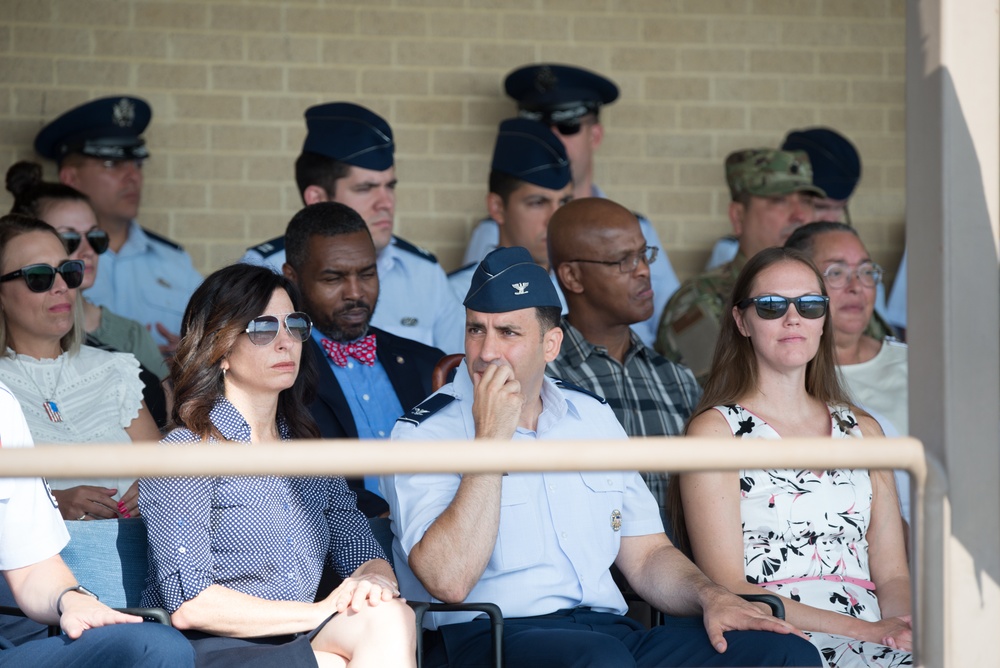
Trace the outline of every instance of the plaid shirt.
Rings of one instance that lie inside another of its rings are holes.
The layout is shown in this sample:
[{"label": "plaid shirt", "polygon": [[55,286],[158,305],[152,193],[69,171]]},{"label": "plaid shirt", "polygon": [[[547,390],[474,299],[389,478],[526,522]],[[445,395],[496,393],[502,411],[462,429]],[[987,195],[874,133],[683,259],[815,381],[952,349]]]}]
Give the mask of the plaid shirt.
[{"label": "plaid shirt", "polygon": [[[589,343],[564,317],[560,325],[565,335],[559,355],[547,368],[549,374],[587,389],[604,397],[630,437],[681,435],[685,426],[701,396],[701,389],[689,368],[671,362],[644,344],[634,331],[630,330],[631,346],[625,357],[624,365],[610,356],[605,348]],[[667,474],[663,472],[642,472],[642,476],[660,505],[662,518],[667,522]]]}]

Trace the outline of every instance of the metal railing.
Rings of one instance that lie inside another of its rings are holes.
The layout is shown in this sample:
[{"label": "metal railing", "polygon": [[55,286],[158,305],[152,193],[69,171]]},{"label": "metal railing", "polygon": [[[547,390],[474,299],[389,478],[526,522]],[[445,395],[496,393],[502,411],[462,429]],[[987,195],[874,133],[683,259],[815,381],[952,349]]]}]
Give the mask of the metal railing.
[{"label": "metal railing", "polygon": [[945,665],[944,628],[945,601],[943,559],[944,529],[943,502],[947,481],[939,464],[928,458],[920,441],[910,438],[831,442],[827,439],[742,440],[736,448],[733,439],[646,438],[623,441],[502,441],[410,442],[329,440],[299,441],[270,445],[222,444],[164,447],[155,444],[42,446],[31,449],[0,447],[0,477],[37,476],[59,478],[224,475],[315,475],[334,474],[351,476],[405,473],[594,470],[696,471],[782,468],[803,469],[861,468],[906,470],[911,476],[911,565],[913,573],[914,637],[919,666]]}]

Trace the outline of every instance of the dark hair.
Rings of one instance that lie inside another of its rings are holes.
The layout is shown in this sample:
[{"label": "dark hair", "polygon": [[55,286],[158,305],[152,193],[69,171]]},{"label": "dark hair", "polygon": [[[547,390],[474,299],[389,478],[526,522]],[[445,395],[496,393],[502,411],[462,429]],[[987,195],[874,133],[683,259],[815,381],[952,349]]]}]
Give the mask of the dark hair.
[{"label": "dark hair", "polygon": [[502,202],[506,205],[511,194],[527,182],[503,172],[491,170],[489,177],[489,192],[496,194],[501,198]]},{"label": "dark hair", "polygon": [[[233,348],[250,321],[262,313],[276,290],[285,290],[296,310],[301,309],[301,298],[298,290],[292,282],[269,268],[240,263],[223,268],[208,276],[192,296],[185,311],[180,332],[181,338],[171,365],[171,375],[175,397],[171,416],[172,426],[187,428],[204,438],[211,436],[222,438],[210,420],[210,413],[218,397],[224,394],[224,378],[221,363]],[[304,345],[300,363],[300,371],[292,387],[280,392],[278,402],[278,415],[286,421],[294,438],[317,438],[320,432],[307,408],[314,397],[317,376],[312,355]]]},{"label": "dark hair", "polygon": [[295,214],[286,228],[285,238],[286,261],[297,271],[303,266],[308,255],[310,240],[312,236],[331,237],[364,231],[370,236],[370,232],[364,220],[354,209],[337,202],[327,201],[308,205]]},{"label": "dark hair", "polygon": [[539,323],[542,335],[554,328],[560,326],[562,309],[558,306],[540,306],[536,307],[536,317]]},{"label": "dark hair", "polygon": [[309,152],[303,152],[297,159],[295,165],[295,178],[300,194],[304,201],[305,190],[310,186],[317,186],[321,188],[331,197],[335,191],[336,181],[347,176],[351,165],[320,154]]},{"label": "dark hair", "polygon": [[[34,217],[16,213],[0,216],[0,267],[3,267],[3,259],[9,243],[16,237],[33,232],[44,232],[51,233],[59,242],[62,248],[63,243],[57,232],[51,225]],[[73,326],[70,331],[61,338],[61,346],[64,351],[69,351],[73,356],[77,353],[86,335],[84,326],[82,297],[79,289],[73,305]],[[6,322],[7,315],[4,309],[0,308],[0,356],[8,347],[12,347]]]},{"label": "dark hair", "polygon": [[842,222],[818,221],[800,226],[793,232],[785,242],[784,247],[798,250],[811,256],[815,243],[816,237],[822,234],[836,232],[848,232],[861,240],[856,229]]},{"label": "dark hair", "polygon": [[44,181],[42,177],[42,167],[37,163],[22,160],[9,167],[6,176],[6,189],[15,197],[10,213],[19,214],[41,219],[52,201],[81,201],[89,204],[89,199],[85,194],[70,186],[61,183]]}]

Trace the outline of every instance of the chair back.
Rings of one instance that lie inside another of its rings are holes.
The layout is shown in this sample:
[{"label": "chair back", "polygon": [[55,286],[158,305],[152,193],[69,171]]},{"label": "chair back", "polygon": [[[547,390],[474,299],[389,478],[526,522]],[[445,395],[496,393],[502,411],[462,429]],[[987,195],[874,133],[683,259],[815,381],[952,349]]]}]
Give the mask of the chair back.
[{"label": "chair back", "polygon": [[70,534],[70,541],[61,554],[63,559],[76,576],[79,582],[99,596],[101,601],[114,608],[135,607],[139,605],[148,570],[146,529],[142,518],[111,520],[77,521],[65,522]]}]

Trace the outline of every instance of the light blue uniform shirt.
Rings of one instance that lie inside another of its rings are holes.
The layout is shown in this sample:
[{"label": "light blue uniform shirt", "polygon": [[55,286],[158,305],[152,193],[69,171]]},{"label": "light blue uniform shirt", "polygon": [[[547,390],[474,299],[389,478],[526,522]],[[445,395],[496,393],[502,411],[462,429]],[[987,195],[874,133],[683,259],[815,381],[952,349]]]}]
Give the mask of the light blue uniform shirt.
[{"label": "light blue uniform shirt", "polygon": [[[444,271],[432,255],[394,236],[391,243],[377,256],[377,270],[380,286],[379,297],[370,325],[394,334],[440,348],[447,353],[464,352],[465,309],[455,298]],[[241,261],[250,264],[269,266],[280,273],[286,259],[283,237],[279,237],[247,250]]]},{"label": "light blue uniform shirt", "polygon": [[[503,476],[499,533],[486,568],[467,600],[495,602],[507,617],[537,616],[568,608],[589,607],[597,611],[625,614],[627,607],[608,570],[619,552],[621,536],[638,536],[664,532],[656,502],[637,472],[604,472],[513,473]],[[431,598],[408,566],[407,555],[454,498],[462,477],[457,474],[382,475],[382,491],[390,506],[396,569],[402,595],[416,601]],[[609,407],[585,393],[560,388],[550,379],[544,381],[541,393],[543,408],[535,431],[517,428],[513,441],[601,439],[623,439],[628,438]],[[472,439],[475,433],[472,412],[472,384],[464,363],[457,369],[456,380],[439,391],[458,398],[426,417],[420,425],[398,420],[392,434],[393,440],[431,441]],[[430,613],[427,626],[468,621],[477,613],[449,613],[439,619]]]},{"label": "light blue uniform shirt", "polygon": [[135,320],[149,327],[158,345],[166,341],[156,330],[155,324],[160,323],[175,334],[179,332],[183,314],[191,295],[204,279],[196,270],[188,253],[178,246],[145,230],[134,219],[130,224],[126,241],[117,252],[110,249],[100,256],[98,270],[94,285],[85,292],[86,299],[121,316]]},{"label": "light blue uniform shirt", "polygon": [[[660,251],[658,258],[650,267],[650,279],[654,294],[654,308],[653,315],[645,321],[632,324],[632,328],[648,346],[652,347],[655,342],[660,319],[667,302],[680,285],[667,253],[652,223],[646,217],[636,214],[647,245],[659,247]],[[463,264],[477,263],[499,244],[499,227],[493,219],[487,218],[480,221],[473,231],[465,253]],[[592,194],[595,197],[607,198],[605,194],[598,186],[592,185]],[[560,291],[560,299],[563,303],[566,313],[565,303]]]},{"label": "light blue uniform shirt", "polygon": [[[346,367],[337,366],[327,355],[326,360],[346,398],[357,429],[359,439],[388,439],[397,418],[403,414],[403,410],[385,369],[377,358],[373,366],[368,366],[349,356]],[[365,489],[379,495],[378,477],[365,475]],[[312,335],[317,344],[322,348],[321,341],[326,337],[314,328]]]}]

